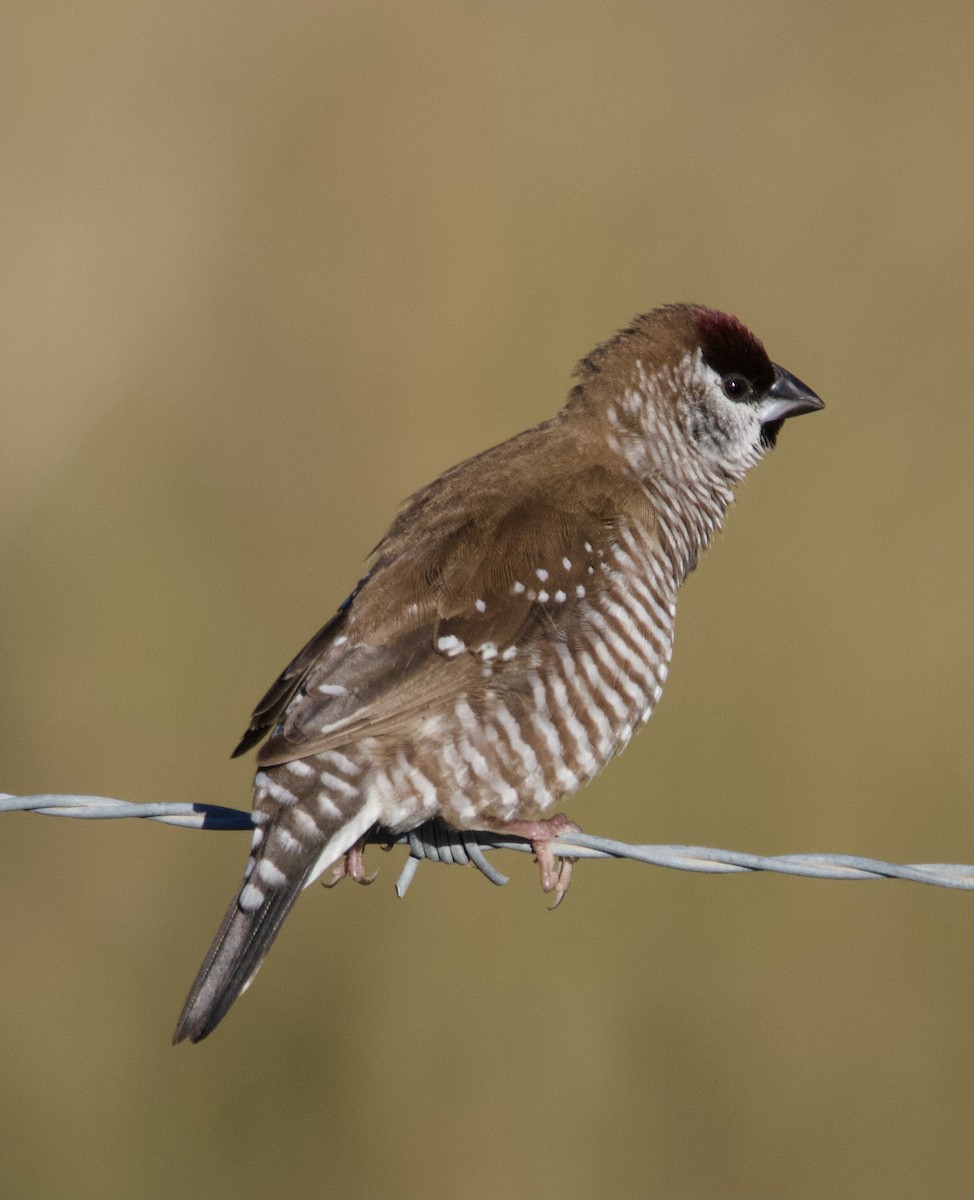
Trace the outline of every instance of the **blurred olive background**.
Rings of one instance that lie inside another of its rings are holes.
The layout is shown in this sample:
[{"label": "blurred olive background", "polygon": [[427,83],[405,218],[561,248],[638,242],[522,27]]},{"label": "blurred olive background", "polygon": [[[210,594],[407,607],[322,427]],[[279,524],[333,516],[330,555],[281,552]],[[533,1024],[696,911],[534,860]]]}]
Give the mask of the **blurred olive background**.
[{"label": "blurred olive background", "polygon": [[[827,412],[789,424],[774,455],[748,480],[722,534],[683,593],[672,679],[649,729],[569,810],[588,830],[633,841],[698,843],[766,853],[830,850],[905,861],[974,861],[974,498],[971,330],[974,307],[974,91],[969,4],[678,2],[143,4],[8,5],[0,18],[0,365],[4,427],[0,491],[2,788],[248,805],[252,763],[226,757],[266,685],[344,596],[399,500],[454,462],[555,411],[575,360],[638,311],[684,298],[734,310],[828,403]],[[974,1156],[974,896],[918,886],[689,875],[625,863],[581,865],[568,903],[550,915],[526,857],[501,891],[469,871],[424,867],[403,903],[392,892],[403,854],[371,853],[380,881],[303,897],[255,986],[207,1043],[173,1049],[168,1040],[185,994],[244,867],[246,835],[6,816],[0,848],[4,964],[0,982],[0,1193],[12,1197],[968,1197]]]}]

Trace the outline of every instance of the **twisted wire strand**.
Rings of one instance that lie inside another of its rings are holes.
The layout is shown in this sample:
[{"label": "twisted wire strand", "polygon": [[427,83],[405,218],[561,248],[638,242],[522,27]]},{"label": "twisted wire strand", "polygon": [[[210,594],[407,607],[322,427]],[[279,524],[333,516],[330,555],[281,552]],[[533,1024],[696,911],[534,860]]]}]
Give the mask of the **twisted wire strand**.
[{"label": "twisted wire strand", "polygon": [[85,819],[112,819],[137,817],[186,828],[225,829],[254,829],[251,814],[240,810],[207,804],[171,803],[136,804],[107,797],[65,794],[40,794],[28,796],[17,796],[0,793],[0,812],[30,811],[49,816],[70,817]]},{"label": "twisted wire strand", "polygon": [[[549,844],[554,856],[564,858],[625,858],[655,866],[711,874],[723,874],[761,871],[815,878],[851,880],[891,878],[962,890],[974,890],[974,864],[896,864],[871,858],[841,854],[799,854],[764,856],[714,848],[682,845],[635,845],[579,832],[563,834]],[[0,813],[29,811],[51,816],[97,819],[141,818],[186,828],[230,830],[254,829],[250,812],[209,804],[171,803],[136,804],[107,797],[60,794],[17,796],[0,793]],[[531,853],[531,843],[523,838],[480,831],[456,831],[435,819],[414,830],[401,834],[375,828],[365,840],[385,846],[407,844],[410,853],[396,886],[397,895],[404,896],[422,860],[474,866],[492,882],[501,886],[509,880],[487,861],[484,850],[509,850]]]}]

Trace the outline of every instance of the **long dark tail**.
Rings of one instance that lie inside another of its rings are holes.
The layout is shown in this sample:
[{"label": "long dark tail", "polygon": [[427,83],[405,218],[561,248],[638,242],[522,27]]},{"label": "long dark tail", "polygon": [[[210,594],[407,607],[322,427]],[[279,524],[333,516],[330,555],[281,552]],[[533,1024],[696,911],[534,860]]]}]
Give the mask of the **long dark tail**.
[{"label": "long dark tail", "polygon": [[178,1043],[188,1037],[193,1043],[201,1040],[213,1030],[254,977],[282,923],[303,886],[303,879],[271,894],[257,913],[241,910],[238,897],[233,900],[193,985],[174,1033],[173,1042]]},{"label": "long dark tail", "polygon": [[354,845],[376,820],[368,804],[361,804],[328,830],[320,812],[313,813],[317,827],[313,838],[295,836],[294,809],[283,809],[272,824],[255,833],[255,847],[244,884],[230,906],[191,989],[172,1040],[199,1042],[215,1028],[256,974],[301,890]]}]

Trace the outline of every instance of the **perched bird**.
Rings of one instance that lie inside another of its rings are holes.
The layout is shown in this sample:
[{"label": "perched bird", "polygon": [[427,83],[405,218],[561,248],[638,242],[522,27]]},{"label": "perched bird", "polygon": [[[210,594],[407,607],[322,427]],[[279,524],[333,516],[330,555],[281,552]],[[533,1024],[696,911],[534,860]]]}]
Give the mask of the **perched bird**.
[{"label": "perched bird", "polygon": [[760,341],[736,318],[705,307],[678,303],[643,314],[581,361],[566,404],[556,416],[449,470],[409,499],[372,555],[367,573],[330,622],[298,654],[257,707],[236,755],[262,742],[254,788],[255,833],[245,877],[190,992],[173,1040],[207,1037],[254,976],[301,889],[344,857],[346,872],[361,879],[361,840],[374,826],[404,832],[436,816],[452,828],[509,831],[532,839],[546,890],[565,888],[546,843],[567,825],[566,818],[541,819],[557,802],[594,777],[652,714],[668,671],[678,588],[723,520],[735,484],[773,447],[784,419],[824,407],[813,391],[769,359]]}]

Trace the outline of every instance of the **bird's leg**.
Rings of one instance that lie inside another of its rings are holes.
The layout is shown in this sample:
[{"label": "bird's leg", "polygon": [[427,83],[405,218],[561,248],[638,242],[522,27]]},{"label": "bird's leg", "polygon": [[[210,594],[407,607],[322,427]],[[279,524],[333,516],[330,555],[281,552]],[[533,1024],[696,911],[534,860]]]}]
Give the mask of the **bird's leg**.
[{"label": "bird's leg", "polygon": [[550,908],[555,910],[562,901],[571,883],[574,858],[563,858],[557,866],[549,844],[565,833],[581,832],[580,827],[562,814],[556,814],[550,818],[536,821],[514,820],[502,823],[495,828],[495,832],[509,833],[529,840],[540,870],[542,890],[546,893],[555,892],[555,898]]},{"label": "bird's leg", "polygon": [[330,888],[335,886],[342,880],[347,877],[364,886],[371,884],[377,878],[378,870],[368,877],[365,873],[363,856],[367,835],[363,835],[345,854],[340,862],[336,863],[332,870],[331,880],[323,881],[323,886]]}]

